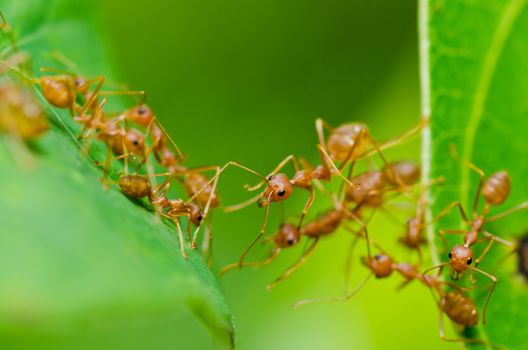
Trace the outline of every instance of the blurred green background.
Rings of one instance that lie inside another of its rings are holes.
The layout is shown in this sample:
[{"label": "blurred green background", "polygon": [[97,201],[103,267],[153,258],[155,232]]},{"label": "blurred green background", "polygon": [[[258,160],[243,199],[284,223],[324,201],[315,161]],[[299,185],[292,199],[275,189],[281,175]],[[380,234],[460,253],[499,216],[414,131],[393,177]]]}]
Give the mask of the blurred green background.
[{"label": "blurred green background", "polygon": [[[375,137],[384,140],[418,123],[419,116],[419,94],[417,48],[416,2],[410,0],[250,1],[179,0],[175,1],[116,0],[104,3],[100,10],[102,31],[108,35],[104,44],[111,55],[121,81],[148,92],[148,100],[179,145],[188,155],[189,165],[220,164],[233,159],[266,174],[287,155],[293,153],[317,162],[314,122],[319,115],[334,125],[354,120],[367,121]],[[284,253],[272,266],[258,270],[234,271],[220,280],[234,315],[237,328],[236,346],[240,349],[384,349],[415,348],[442,349],[459,347],[439,341],[437,310],[430,293],[420,285],[414,284],[399,293],[394,290],[401,281],[398,275],[386,280],[372,280],[351,302],[315,305],[292,311],[288,305],[301,298],[341,294],[343,287],[343,267],[349,238],[343,231],[320,242],[315,253],[304,267],[269,294],[264,287],[299,256],[301,247]],[[214,215],[215,252],[214,271],[236,260],[261,227],[264,211],[251,207],[229,215],[219,212]],[[394,244],[403,228],[380,216],[371,228],[372,236],[391,249],[390,253],[404,260],[416,258]],[[220,181],[224,204],[232,204],[249,197],[240,186],[253,178],[232,168]],[[179,332],[187,340],[184,347],[200,349],[212,347],[203,327],[189,316]],[[388,152],[391,159],[404,158],[419,160],[419,140]],[[299,192],[286,203],[287,213],[293,216],[302,209],[307,194]],[[360,245],[356,252],[352,281],[356,283],[366,275],[366,270],[357,263],[359,255],[365,253]],[[272,206],[268,232],[272,233],[279,223],[278,207]],[[328,198],[319,195],[311,213],[315,214],[330,205]],[[249,259],[264,258],[271,248],[259,244]]]}]

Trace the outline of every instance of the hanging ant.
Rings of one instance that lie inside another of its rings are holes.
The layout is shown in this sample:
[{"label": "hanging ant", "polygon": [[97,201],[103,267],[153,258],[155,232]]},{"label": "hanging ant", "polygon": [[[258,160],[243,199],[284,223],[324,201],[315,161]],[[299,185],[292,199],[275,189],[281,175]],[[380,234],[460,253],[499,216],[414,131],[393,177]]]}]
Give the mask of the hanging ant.
[{"label": "hanging ant", "polygon": [[[156,212],[174,222],[177,226],[180,242],[180,247],[183,257],[187,257],[183,244],[184,240],[183,235],[179,221],[179,217],[184,216],[189,218],[188,227],[191,223],[198,228],[208,214],[211,202],[213,197],[211,195],[202,212],[199,206],[195,204],[190,200],[185,201],[180,199],[176,199],[172,200],[166,197],[163,193],[165,184],[162,184],[154,190],[153,189],[147,177],[141,175],[133,174],[131,175],[122,175],[119,180],[119,184],[123,192],[128,196],[134,199],[139,199],[147,197],[149,201],[154,207]],[[216,188],[216,180],[213,184],[213,193]],[[158,174],[164,176],[168,174]]]},{"label": "hanging ant", "polygon": [[[528,202],[524,202],[514,207],[503,212],[490,217],[488,216],[491,206],[502,204],[507,198],[509,194],[511,185],[508,173],[505,171],[500,171],[492,175],[486,180],[484,172],[473,164],[469,164],[470,168],[475,171],[480,175],[480,179],[473,203],[473,219],[469,220],[460,202],[456,201],[450,204],[438,215],[434,218],[432,222],[436,221],[447,214],[452,208],[457,207],[463,220],[470,228],[469,230],[442,230],[438,233],[445,240],[444,234],[463,234],[464,238],[463,245],[455,244],[448,255],[449,261],[430,268],[425,272],[443,268],[449,264],[451,279],[459,279],[460,275],[467,270],[480,273],[490,279],[493,283],[488,294],[483,311],[483,323],[486,323],[486,312],[488,304],[497,282],[496,277],[478,268],[479,264],[490,249],[495,241],[510,247],[515,245],[484,230],[484,224],[492,222],[521,210],[528,208]],[[474,253],[471,247],[479,241],[479,234],[483,235],[485,240],[489,240],[488,244],[477,259],[474,259]],[[485,205],[482,212],[478,213],[477,208],[481,194],[484,200]],[[474,267],[471,265],[475,261]]]}]

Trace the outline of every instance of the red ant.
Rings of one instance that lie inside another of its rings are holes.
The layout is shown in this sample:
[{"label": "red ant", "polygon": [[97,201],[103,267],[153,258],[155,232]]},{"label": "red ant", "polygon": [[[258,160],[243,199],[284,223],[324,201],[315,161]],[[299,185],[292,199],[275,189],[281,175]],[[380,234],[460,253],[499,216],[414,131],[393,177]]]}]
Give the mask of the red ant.
[{"label": "red ant", "polygon": [[[380,157],[388,172],[392,173],[391,168],[382,152],[382,148],[389,148],[401,143],[418,133],[427,123],[429,119],[423,118],[419,124],[410,130],[394,139],[379,145],[372,136],[367,125],[362,123],[347,123],[334,128],[328,123],[319,117],[316,121],[316,128],[319,140],[318,147],[322,156],[335,171],[339,172],[345,168],[348,163],[354,164],[356,160],[377,153]],[[389,178],[399,184],[403,183],[400,178],[393,173]],[[330,134],[327,141],[323,133],[325,128],[329,130]],[[340,162],[340,167],[335,166],[335,162]],[[372,147],[374,149],[368,150]]]},{"label": "red ant", "polygon": [[[513,244],[496,236],[484,230],[484,225],[521,210],[528,208],[528,202],[524,202],[508,210],[490,217],[488,215],[492,205],[500,205],[506,200],[509,194],[511,185],[508,173],[505,171],[500,171],[491,175],[488,179],[485,179],[485,175],[483,171],[472,164],[469,164],[470,168],[476,171],[480,176],[480,181],[475,196],[473,204],[473,219],[469,220],[460,202],[456,201],[447,206],[438,216],[433,219],[433,223],[448,213],[452,208],[457,207],[461,216],[464,221],[470,228],[469,230],[442,230],[438,233],[445,239],[444,234],[464,234],[464,241],[463,245],[455,245],[448,254],[449,261],[433,267],[429,268],[426,272],[436,269],[441,269],[445,266],[449,265],[451,278],[458,279],[463,272],[470,270],[483,274],[493,282],[486,300],[483,312],[483,323],[486,323],[486,312],[488,304],[497,282],[497,277],[478,269],[478,265],[496,241],[512,248]],[[471,247],[479,241],[479,233],[482,233],[489,242],[478,258],[474,261],[474,253]],[[485,202],[485,206],[481,213],[476,212],[481,194]],[[475,261],[474,267],[471,265]]]},{"label": "red ant", "polygon": [[[478,319],[476,306],[473,301],[461,293],[465,289],[448,282],[441,281],[437,276],[428,276],[419,272],[417,265],[395,262],[390,256],[385,253],[381,253],[370,258],[364,257],[362,260],[363,264],[372,272],[352,290],[342,297],[337,297],[301,300],[291,305],[294,309],[310,303],[325,302],[346,301],[352,298],[370,279],[373,275],[377,278],[385,278],[391,276],[393,272],[397,272],[404,278],[404,282],[401,284],[400,288],[415,280],[419,281],[424,285],[439,294],[441,299],[438,305],[440,311],[439,326],[440,338],[445,341],[479,343],[488,343],[479,339],[449,339],[444,336],[443,313],[447,314],[449,318],[456,323],[465,327],[473,327],[478,323]],[[443,284],[459,290],[445,293],[442,288]]]},{"label": "red ant", "polygon": [[[313,240],[310,246],[306,249],[298,260],[280,276],[274,281],[267,286],[268,291],[272,289],[279,283],[290,275],[303,264],[314,250],[320,238],[333,233],[340,227],[344,219],[348,219],[353,220],[361,224],[366,233],[366,225],[354,212],[347,209],[345,202],[339,202],[335,201],[335,207],[313,220],[305,224],[300,228],[291,224],[282,224],[276,234],[271,237],[275,246],[267,260],[262,262],[234,263],[227,266],[222,269],[221,274],[238,267],[247,266],[260,266],[270,264],[282,249],[292,247],[298,244],[302,236],[308,237]],[[367,252],[370,257],[370,249],[369,242],[367,239]]]},{"label": "red ant", "polygon": [[[149,180],[144,176],[135,174],[131,175],[124,175],[120,177],[119,184],[123,192],[128,196],[134,199],[139,199],[147,197],[150,202],[159,214],[169,219],[175,223],[177,227],[180,241],[180,247],[183,257],[187,258],[183,243],[183,235],[179,221],[179,217],[184,216],[189,218],[189,227],[190,223],[198,227],[207,216],[213,196],[211,195],[202,212],[199,206],[195,204],[190,200],[185,201],[180,199],[170,200],[162,192],[166,184],[161,185],[153,191]],[[213,184],[213,193],[216,188],[216,180]],[[163,176],[168,174],[159,174]]]}]

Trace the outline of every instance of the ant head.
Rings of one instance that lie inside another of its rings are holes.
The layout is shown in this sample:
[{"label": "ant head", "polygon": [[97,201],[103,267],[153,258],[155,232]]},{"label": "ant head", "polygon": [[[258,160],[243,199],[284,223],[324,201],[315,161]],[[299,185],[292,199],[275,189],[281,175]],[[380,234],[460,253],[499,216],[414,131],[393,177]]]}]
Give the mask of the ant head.
[{"label": "ant head", "polygon": [[381,253],[383,254],[378,254],[370,258],[363,258],[363,262],[374,274],[378,278],[388,277],[392,273],[393,269],[393,261],[387,254]]},{"label": "ant head", "polygon": [[487,203],[494,205],[500,205],[508,198],[511,186],[510,181],[509,175],[507,171],[499,171],[499,172],[492,174],[485,182],[482,189],[482,195]]},{"label": "ant head", "polygon": [[193,203],[189,204],[189,213],[191,222],[196,226],[200,225],[203,219],[203,213],[199,206]]},{"label": "ant head", "polygon": [[408,161],[397,161],[389,164],[383,168],[383,174],[385,178],[388,183],[394,186],[399,186],[403,185],[410,186],[416,184],[420,178],[421,173],[420,168],[416,163]]},{"label": "ant head", "polygon": [[331,158],[336,161],[342,161],[348,158],[351,160],[357,159],[359,155],[363,154],[368,149],[370,142],[370,135],[368,127],[364,124],[360,123],[350,123],[348,124],[344,124],[335,129],[330,135],[327,142],[327,146],[329,150]]},{"label": "ant head", "polygon": [[125,142],[127,149],[131,152],[137,155],[143,155],[145,148],[145,140],[143,135],[140,131],[133,129],[129,129],[126,133]]},{"label": "ant head", "polygon": [[145,104],[140,104],[126,112],[125,118],[143,126],[147,126],[153,121],[154,115],[150,107]]},{"label": "ant head", "polygon": [[276,202],[281,201],[287,198],[292,194],[293,190],[293,186],[289,178],[285,174],[279,173],[268,177],[268,184],[264,192],[263,197],[268,198],[269,196],[269,201]]},{"label": "ant head", "polygon": [[448,255],[450,261],[450,265],[455,272],[461,273],[468,269],[472,263],[474,259],[474,255],[473,251],[469,248],[461,245],[455,245],[451,250]]},{"label": "ant head", "polygon": [[296,226],[292,224],[284,224],[279,227],[278,231],[274,237],[274,242],[277,247],[281,248],[285,248],[293,246],[297,244],[300,240],[300,233]]},{"label": "ant head", "polygon": [[[172,151],[167,148],[163,148],[159,153],[160,160],[160,164],[165,167],[172,167],[178,164],[178,159]],[[157,155],[157,153],[154,154]]]},{"label": "ant head", "polygon": [[80,76],[75,76],[77,77],[72,78],[72,83],[75,89],[78,93],[84,94],[88,92],[89,85],[88,84],[85,78],[84,78]]},{"label": "ant head", "polygon": [[68,108],[74,105],[76,96],[66,77],[62,76],[46,76],[39,79],[43,95],[49,103],[59,108]]},{"label": "ant head", "polygon": [[125,175],[120,177],[119,181],[119,185],[124,194],[132,198],[137,199],[146,197],[151,195],[151,185],[148,179],[143,176],[139,175]]}]

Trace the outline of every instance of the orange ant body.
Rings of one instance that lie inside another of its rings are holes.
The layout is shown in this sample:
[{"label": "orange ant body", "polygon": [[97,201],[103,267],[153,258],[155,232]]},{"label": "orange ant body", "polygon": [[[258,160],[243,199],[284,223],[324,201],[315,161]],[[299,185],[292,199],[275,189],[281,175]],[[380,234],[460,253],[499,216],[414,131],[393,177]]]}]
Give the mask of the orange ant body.
[{"label": "orange ant body", "polygon": [[[499,219],[518,211],[528,208],[528,202],[524,202],[508,210],[490,217],[488,215],[492,205],[501,205],[507,198],[509,194],[511,185],[508,173],[505,171],[500,171],[491,175],[488,179],[485,179],[484,172],[472,164],[468,164],[472,169],[479,173],[480,177],[480,181],[475,196],[473,204],[473,219],[469,220],[460,202],[456,201],[447,206],[438,216],[433,219],[433,223],[444,216],[454,207],[458,207],[461,216],[464,221],[470,228],[469,230],[441,230],[439,233],[443,239],[445,234],[464,234],[463,245],[457,244],[450,251],[448,255],[449,261],[433,267],[427,270],[426,272],[436,269],[441,269],[445,266],[449,265],[451,278],[458,279],[462,273],[468,270],[481,273],[493,282],[486,300],[483,312],[483,323],[486,323],[486,312],[488,304],[497,282],[497,277],[478,269],[478,265],[496,241],[512,248],[513,244],[496,236],[484,230],[485,224]],[[484,234],[484,239],[489,240],[488,244],[477,259],[474,259],[474,253],[471,247],[478,242],[480,233]],[[484,200],[485,206],[481,213],[477,213],[477,208],[481,194]],[[473,261],[476,263],[472,266]]]},{"label": "orange ant body", "polygon": [[[353,163],[357,160],[364,157],[369,156],[374,153],[378,154],[390,173],[393,168],[388,167],[389,164],[381,151],[382,148],[388,148],[400,143],[413,136],[419,132],[428,121],[425,117],[418,125],[393,140],[386,142],[382,145],[379,145],[372,136],[367,125],[362,123],[349,123],[343,124],[335,128],[319,117],[316,121],[316,128],[319,140],[319,149],[323,158],[336,170],[340,172],[349,163]],[[399,183],[401,182],[398,176],[391,175],[391,179]],[[325,139],[324,130],[326,127],[330,132],[327,140]],[[340,167],[335,166],[335,162],[340,162]]]},{"label": "orange ant body", "polygon": [[[394,272],[398,273],[405,279],[400,288],[415,280],[419,281],[424,285],[439,294],[440,298],[438,305],[440,311],[439,324],[439,330],[440,338],[445,341],[455,342],[486,343],[485,341],[478,339],[472,339],[462,338],[452,339],[446,338],[444,334],[443,312],[455,323],[465,327],[472,327],[478,324],[478,315],[476,305],[472,300],[461,293],[463,289],[449,282],[441,281],[438,276],[430,276],[420,273],[417,265],[405,263],[397,263],[391,257],[385,253],[381,253],[369,258],[365,256],[362,260],[363,264],[372,272],[351,291],[342,297],[311,299],[302,300],[293,304],[291,308],[297,308],[307,304],[319,302],[346,301],[352,298],[370,279],[373,275],[377,278],[385,278],[391,276]],[[442,288],[445,284],[459,291],[444,292]]]},{"label": "orange ant body", "polygon": [[[279,283],[285,279],[301,266],[307,259],[314,250],[320,238],[333,233],[340,227],[345,219],[353,220],[361,224],[365,233],[367,234],[366,225],[354,212],[347,209],[345,201],[340,203],[336,202],[334,208],[324,213],[318,217],[308,222],[299,228],[299,227],[292,224],[282,224],[277,232],[272,237],[274,247],[268,259],[262,262],[233,263],[223,268],[221,272],[222,274],[237,267],[248,266],[260,266],[270,264],[282,249],[293,247],[298,244],[303,236],[312,239],[312,243],[303,253],[299,259],[280,276],[274,281],[267,286],[268,291],[272,289]],[[367,251],[370,257],[370,248],[367,239]]]},{"label": "orange ant body", "polygon": [[[183,236],[178,218],[182,216],[188,217],[190,222],[198,228],[207,215],[210,206],[211,200],[206,204],[203,212],[200,207],[189,200],[185,201],[180,199],[171,200],[164,195],[160,193],[164,188],[164,184],[160,185],[157,189],[153,190],[149,181],[145,176],[135,174],[133,175],[124,175],[120,177],[119,184],[123,192],[128,196],[134,199],[139,199],[147,197],[158,213],[174,222],[178,229],[180,240],[180,246],[183,257],[187,256],[183,247]],[[215,181],[214,190],[216,185]]]},{"label": "orange ant body", "polygon": [[11,83],[0,84],[0,130],[8,133],[24,141],[35,139],[41,135],[49,129],[49,124],[46,115],[42,112],[41,108],[29,91]]}]

